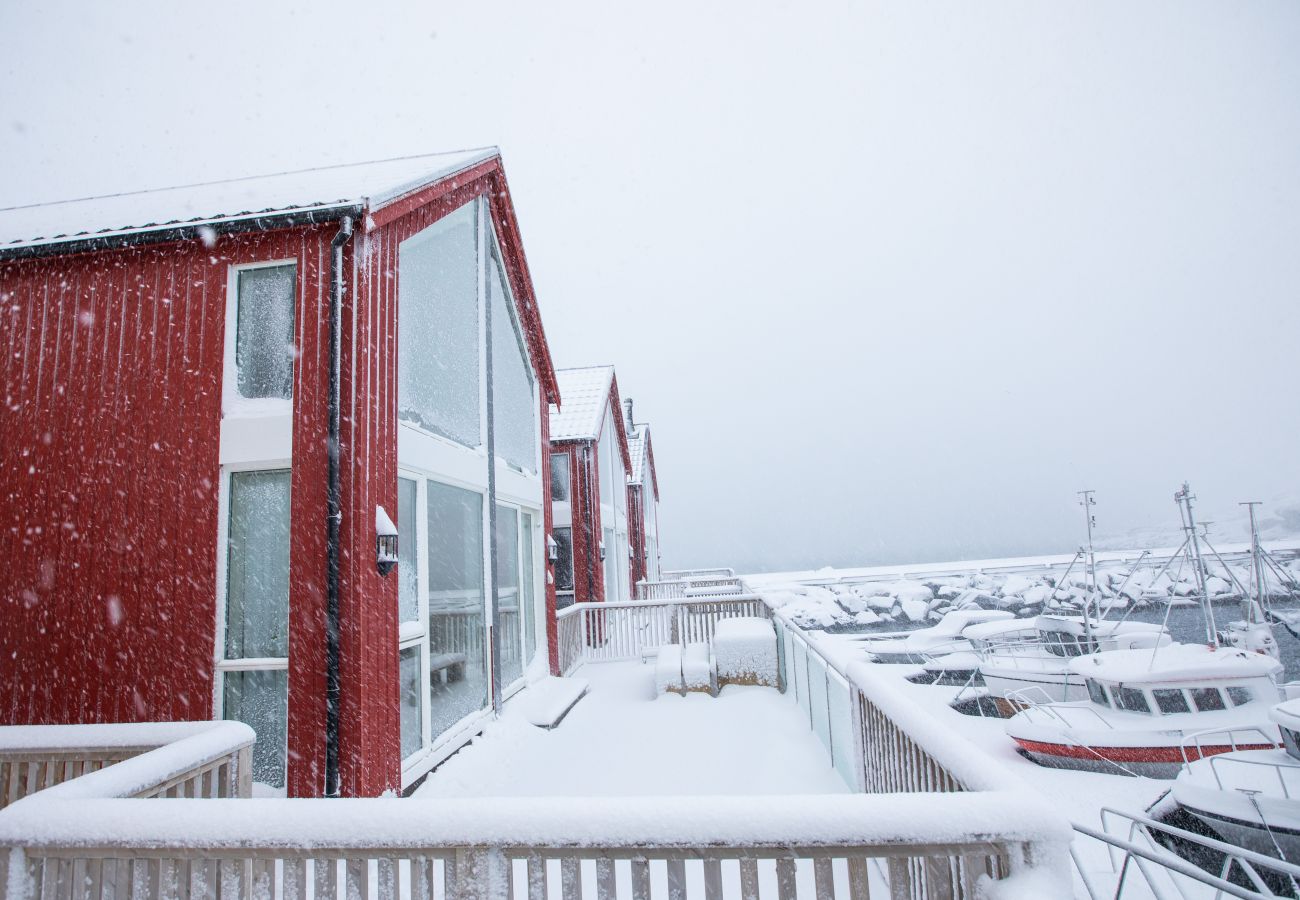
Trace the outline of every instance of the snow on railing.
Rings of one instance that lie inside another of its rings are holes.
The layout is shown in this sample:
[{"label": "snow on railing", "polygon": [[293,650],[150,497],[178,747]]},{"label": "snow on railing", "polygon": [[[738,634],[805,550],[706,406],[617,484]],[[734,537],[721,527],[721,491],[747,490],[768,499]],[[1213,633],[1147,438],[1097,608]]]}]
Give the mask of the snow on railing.
[{"label": "snow on railing", "polygon": [[667,570],[662,573],[664,581],[675,580],[681,580],[695,578],[733,578],[737,575],[732,567],[717,567],[713,568],[706,568],[675,570]]},{"label": "snow on railing", "polygon": [[[0,810],[33,793],[76,780],[78,790],[109,790],[112,796],[142,797],[157,796],[248,797],[251,790],[251,748],[255,736],[249,727],[237,722],[202,722],[18,726],[0,727]],[[97,774],[112,767],[112,774]]]},{"label": "snow on railing", "polygon": [[755,594],[738,594],[706,598],[665,601],[639,601],[608,603],[579,603],[558,612],[560,670],[566,674],[582,662],[605,662],[636,659],[667,644],[683,644],[711,640],[718,619],[742,616],[769,616],[768,606]]},{"label": "snow on railing", "polygon": [[782,898],[953,897],[993,896],[1020,881],[1038,885],[1037,898],[1061,896],[1043,874],[1064,851],[1070,834],[1056,817],[1025,805],[1017,794],[879,797],[857,794],[772,798],[729,797],[555,798],[451,799],[430,803],[398,799],[338,800],[177,800],[143,815],[137,800],[103,799],[92,803],[37,795],[0,816],[0,845],[14,847],[7,884],[9,896],[131,898],[178,896],[305,897],[416,898],[586,896],[585,887],[601,898],[699,898],[778,896]]}]

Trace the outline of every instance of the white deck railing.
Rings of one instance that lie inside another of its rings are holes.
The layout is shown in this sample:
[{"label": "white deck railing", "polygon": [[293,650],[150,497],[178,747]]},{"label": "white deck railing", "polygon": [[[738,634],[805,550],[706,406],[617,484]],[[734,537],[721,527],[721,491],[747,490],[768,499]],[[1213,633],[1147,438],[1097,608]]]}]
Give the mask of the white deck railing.
[{"label": "white deck railing", "polygon": [[[997,781],[959,748],[927,731],[940,726],[914,714],[856,666],[845,667],[777,612],[781,675],[856,794],[797,797],[559,798],[418,801],[397,799],[325,800],[176,799],[150,806],[135,798],[175,791],[192,797],[213,765],[227,765],[224,791],[246,797],[248,729],[232,723],[205,723],[175,742],[25,797],[0,813],[0,864],[0,886],[9,897],[60,898],[265,897],[269,900],[493,897],[517,900],[616,898],[829,900],[833,898],[993,898],[1009,892],[1050,900],[1071,895],[1068,862],[1069,825],[1032,795]],[[584,662],[638,658],[659,645],[709,639],[720,617],[773,614],[760,598],[744,595],[697,600],[577,605],[559,613],[560,659],[567,669]]]},{"label": "white deck railing", "polygon": [[640,601],[613,603],[577,603],[557,613],[560,667],[567,674],[581,662],[606,662],[635,659],[666,644],[682,644],[711,640],[718,619],[742,616],[769,616],[768,607],[756,594],[741,594],[703,599],[685,599],[673,601]]}]

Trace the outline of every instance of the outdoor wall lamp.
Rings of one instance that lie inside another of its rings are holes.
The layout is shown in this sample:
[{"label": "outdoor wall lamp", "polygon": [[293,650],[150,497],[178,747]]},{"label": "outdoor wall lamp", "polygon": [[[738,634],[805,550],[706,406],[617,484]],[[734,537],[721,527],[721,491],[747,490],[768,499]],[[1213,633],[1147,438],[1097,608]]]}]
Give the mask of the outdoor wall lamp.
[{"label": "outdoor wall lamp", "polygon": [[599,551],[599,557],[602,562],[606,559],[606,549],[605,544],[603,540],[598,543]]},{"label": "outdoor wall lamp", "polygon": [[551,535],[547,535],[547,552],[549,562],[554,563],[558,562],[559,557],[558,544]]},{"label": "outdoor wall lamp", "polygon": [[381,576],[387,576],[399,563],[399,535],[398,530],[382,506],[376,506],[376,563],[378,572]]}]

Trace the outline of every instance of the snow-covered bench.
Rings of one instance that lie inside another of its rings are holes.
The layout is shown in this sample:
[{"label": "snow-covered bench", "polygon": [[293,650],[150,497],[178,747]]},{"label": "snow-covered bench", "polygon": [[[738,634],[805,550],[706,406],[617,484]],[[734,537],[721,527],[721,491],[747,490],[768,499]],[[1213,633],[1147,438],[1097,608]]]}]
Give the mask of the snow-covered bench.
[{"label": "snow-covered bench", "polygon": [[684,690],[688,692],[700,692],[715,693],[715,677],[713,660],[709,645],[703,642],[687,644],[682,655],[682,679]]},{"label": "snow-covered bench", "polygon": [[549,676],[529,686],[527,694],[523,697],[525,718],[534,726],[549,729],[556,727],[567,714],[588,691],[589,683],[586,679]]},{"label": "snow-covered bench", "polygon": [[682,663],[683,657],[681,644],[667,644],[660,647],[657,654],[655,664],[655,679],[656,693],[661,694],[669,692],[684,694],[685,690],[682,673]]},{"label": "snow-covered bench", "polygon": [[715,628],[713,651],[719,685],[730,684],[778,686],[776,637],[772,622],[766,618],[752,617],[720,618]]}]

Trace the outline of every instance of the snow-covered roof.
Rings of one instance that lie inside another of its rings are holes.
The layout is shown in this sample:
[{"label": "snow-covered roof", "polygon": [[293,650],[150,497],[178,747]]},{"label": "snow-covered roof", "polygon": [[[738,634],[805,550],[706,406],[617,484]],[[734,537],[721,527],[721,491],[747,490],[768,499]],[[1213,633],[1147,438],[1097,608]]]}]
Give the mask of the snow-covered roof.
[{"label": "snow-covered roof", "polygon": [[644,480],[648,429],[646,425],[635,426],[628,436],[628,442],[631,459],[631,473],[628,479],[628,483],[634,485],[641,485]]},{"label": "snow-covered roof", "polygon": [[562,406],[558,408],[553,404],[550,409],[550,437],[552,441],[567,440],[595,440],[599,435],[603,415],[610,401],[610,389],[613,382],[614,370],[612,365],[558,370],[556,374],[562,402]]},{"label": "snow-covered roof", "polygon": [[1199,681],[1211,683],[1223,680],[1275,675],[1283,671],[1283,665],[1272,657],[1264,654],[1225,647],[1212,648],[1202,644],[1170,644],[1159,648],[1106,651],[1076,658],[1070,665],[1071,670],[1079,675],[1120,683],[1157,683]]},{"label": "snow-covered roof", "polygon": [[0,251],[96,237],[108,238],[185,226],[212,225],[270,215],[361,206],[372,212],[398,198],[498,155],[495,147],[295,171],[85,198],[55,201],[0,209]]}]

